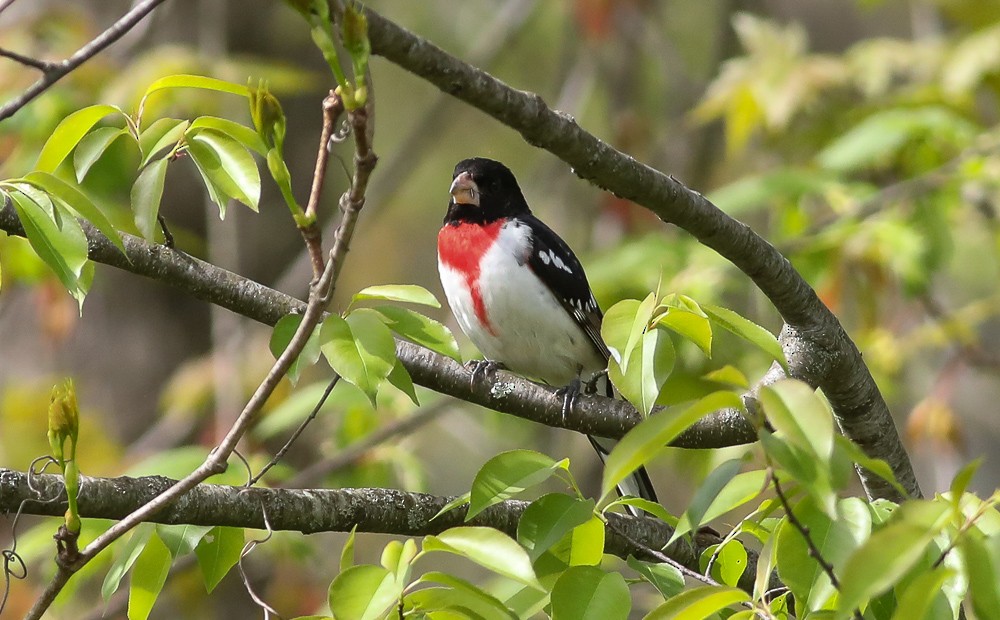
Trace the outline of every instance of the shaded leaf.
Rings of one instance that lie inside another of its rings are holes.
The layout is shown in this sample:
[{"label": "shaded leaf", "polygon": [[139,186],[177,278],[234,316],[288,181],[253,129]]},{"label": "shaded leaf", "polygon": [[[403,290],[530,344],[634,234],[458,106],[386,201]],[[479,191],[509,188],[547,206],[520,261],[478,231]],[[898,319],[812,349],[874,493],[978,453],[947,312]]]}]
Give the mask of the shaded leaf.
[{"label": "shaded leaf", "polygon": [[791,442],[800,448],[807,451],[825,463],[832,456],[834,436],[832,412],[809,385],[797,380],[786,379],[765,387],[760,392],[759,399],[771,424]]},{"label": "shaded leaf", "polygon": [[564,572],[558,579],[553,587],[551,595],[552,620],[602,620],[627,619],[631,608],[631,599],[628,587],[622,575],[616,572],[606,573],[595,566],[573,566]]},{"label": "shaded leaf", "polygon": [[80,189],[51,174],[42,172],[31,172],[26,176],[25,180],[50,194],[78,216],[87,220],[103,234],[124,254],[125,248],[119,233],[110,220]]},{"label": "shaded leaf", "polygon": [[54,172],[81,140],[91,129],[95,124],[109,114],[124,114],[118,107],[109,105],[94,105],[79,110],[64,118],[55,129],[44,145],[35,166],[35,170],[43,172]]},{"label": "shaded leaf", "polygon": [[773,359],[779,362],[786,371],[788,370],[783,351],[776,337],[769,331],[729,309],[712,305],[702,305],[702,309],[708,314],[713,321],[741,338],[754,345],[766,353]]},{"label": "shaded leaf", "polygon": [[153,161],[142,170],[132,188],[130,195],[134,219],[137,228],[144,238],[150,241],[154,239],[157,223],[157,217],[162,196],[168,160],[164,158]]},{"label": "shaded leaf", "polygon": [[128,616],[130,620],[146,620],[165,583],[171,565],[172,559],[170,552],[158,536],[153,535],[149,539],[142,551],[136,559],[131,575],[128,605]]},{"label": "shaded leaf", "polygon": [[93,164],[97,162],[103,154],[118,137],[129,134],[127,130],[115,127],[100,127],[92,131],[80,140],[74,152],[74,166],[77,182],[82,183]]},{"label": "shaded leaf", "polygon": [[423,287],[416,285],[404,284],[402,285],[380,285],[366,287],[353,296],[353,301],[370,300],[378,300],[395,301],[429,306],[440,309],[440,303],[431,292]]},{"label": "shaded leaf", "polygon": [[584,500],[560,493],[551,493],[543,496],[531,503],[522,514],[518,523],[517,539],[527,551],[532,562],[576,527],[592,519],[595,504],[593,500]]},{"label": "shaded leaf", "polygon": [[202,539],[212,530],[212,526],[202,526],[186,524],[176,525],[157,524],[156,532],[174,559],[192,552]]},{"label": "shaded leaf", "polygon": [[127,543],[120,549],[106,575],[101,590],[103,600],[107,602],[117,590],[123,577],[131,568],[155,530],[155,525],[151,523],[142,523],[135,528],[129,538]]},{"label": "shaded leaf", "polygon": [[470,504],[466,520],[471,519],[488,507],[511,497],[546,480],[559,470],[567,468],[568,460],[557,462],[546,455],[531,450],[512,450],[495,456],[485,463],[476,475],[471,489]]},{"label": "shaded leaf", "polygon": [[[711,505],[715,502],[726,485],[738,474],[742,464],[742,459],[732,459],[717,466],[705,479],[696,491],[687,509],[680,518],[673,534],[667,544],[671,543],[675,540],[691,531],[695,530],[708,520],[704,518]],[[760,491],[762,487],[759,483],[756,490]]]},{"label": "shaded leaf", "polygon": [[664,598],[668,599],[683,591],[685,584],[684,578],[679,569],[670,564],[645,562],[629,556],[626,563],[636,571],[662,594]]},{"label": "shaded leaf", "polygon": [[379,306],[374,309],[384,317],[388,326],[400,336],[460,362],[462,362],[457,342],[451,331],[444,325],[419,313],[409,309],[395,306]]},{"label": "shaded leaf", "polygon": [[190,123],[189,135],[194,135],[198,129],[212,129],[228,136],[244,147],[257,153],[264,157],[269,149],[260,136],[254,129],[228,119],[210,116],[201,116]]},{"label": "shaded leaf", "polygon": [[147,165],[152,158],[165,148],[175,146],[180,142],[189,126],[190,121],[170,118],[161,118],[152,123],[147,129],[142,131],[139,136],[139,146],[142,157],[140,167]]},{"label": "shaded leaf", "polygon": [[333,369],[346,380],[360,388],[374,404],[378,388],[391,372],[396,362],[394,341],[388,328],[373,310],[361,309],[352,313],[346,320],[333,314],[323,321],[320,333],[321,350]]},{"label": "shaded leaf", "polygon": [[[302,314],[293,313],[284,316],[274,325],[269,343],[269,350],[276,359],[284,352],[302,322]],[[307,340],[296,360],[290,366],[287,374],[292,384],[296,384],[303,368],[311,367],[320,357],[320,330],[318,326]]]},{"label": "shaded leaf", "polygon": [[713,614],[732,605],[749,601],[749,596],[741,590],[735,588],[722,586],[702,586],[685,591],[675,596],[655,609],[646,616],[646,620],[654,620],[708,618]]},{"label": "shaded leaf", "polygon": [[211,593],[235,564],[238,562],[245,543],[245,536],[243,528],[216,526],[211,529],[201,540],[195,548],[195,552],[207,592]]}]

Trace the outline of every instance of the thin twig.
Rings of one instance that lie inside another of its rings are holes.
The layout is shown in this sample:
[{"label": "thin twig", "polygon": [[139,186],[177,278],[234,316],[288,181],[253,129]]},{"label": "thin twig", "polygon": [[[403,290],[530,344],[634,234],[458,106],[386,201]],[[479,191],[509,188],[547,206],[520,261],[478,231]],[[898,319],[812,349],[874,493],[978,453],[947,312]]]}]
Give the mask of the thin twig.
[{"label": "thin twig", "polygon": [[57,66],[52,63],[36,59],[4,48],[0,48],[0,57],[5,57],[28,67],[36,69],[46,74],[54,70]]},{"label": "thin twig", "polygon": [[700,573],[689,568],[658,550],[651,548],[632,538],[614,523],[609,520],[606,524],[607,527],[622,537],[631,544],[659,562],[667,564],[674,567],[683,575],[695,580],[700,581],[708,585],[717,586],[722,585],[709,576]]},{"label": "thin twig", "polygon": [[333,134],[333,129],[344,108],[341,98],[332,91],[322,102],[323,116],[323,121],[311,190],[305,213],[306,219],[312,223],[306,227],[300,228],[313,269],[313,277],[317,278],[322,271],[324,261],[322,247],[320,225],[317,218],[319,202],[322,196],[323,187],[329,160],[329,144],[330,138]]},{"label": "thin twig", "polygon": [[[62,78],[118,40],[165,0],[145,0],[139,3],[102,33],[81,48],[66,60],[56,63],[48,63],[48,68],[42,77],[26,89],[23,93],[0,108],[0,121],[7,119]],[[0,9],[6,8],[4,4]]]},{"label": "thin twig", "polygon": [[330,394],[341,378],[339,374],[335,374],[333,378],[329,383],[309,414],[300,424],[285,443],[271,459],[256,475],[252,475],[248,480],[245,486],[250,487],[254,486],[264,475],[280,461],[305,429],[318,414],[328,398]]}]

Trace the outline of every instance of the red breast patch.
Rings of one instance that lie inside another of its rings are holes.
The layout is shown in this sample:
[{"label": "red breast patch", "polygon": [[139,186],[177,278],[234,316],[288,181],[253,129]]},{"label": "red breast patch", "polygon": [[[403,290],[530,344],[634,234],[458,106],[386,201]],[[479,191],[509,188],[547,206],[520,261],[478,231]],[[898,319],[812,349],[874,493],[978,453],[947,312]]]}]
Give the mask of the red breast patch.
[{"label": "red breast patch", "polygon": [[497,221],[492,223],[483,225],[464,223],[444,225],[438,234],[438,254],[441,261],[446,265],[462,274],[469,289],[476,316],[485,329],[495,335],[494,330],[489,320],[479,285],[479,278],[482,259],[492,246],[499,235],[503,222]]}]

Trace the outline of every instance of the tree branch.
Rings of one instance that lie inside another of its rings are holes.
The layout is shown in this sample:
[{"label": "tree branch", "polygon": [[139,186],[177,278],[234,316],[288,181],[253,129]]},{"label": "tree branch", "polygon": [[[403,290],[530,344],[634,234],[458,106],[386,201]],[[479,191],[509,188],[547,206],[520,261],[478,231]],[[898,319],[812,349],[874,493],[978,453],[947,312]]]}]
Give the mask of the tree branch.
[{"label": "tree branch", "polygon": [[[107,29],[68,58],[60,62],[40,64],[34,67],[43,71],[43,75],[20,95],[0,108],[0,121],[7,119],[62,78],[115,42],[136,25],[164,0],[145,0],[136,5]],[[23,57],[18,62],[24,62]]]},{"label": "tree branch", "polygon": [[[223,526],[265,529],[263,506],[272,529],[310,533],[335,531],[348,533],[356,525],[359,532],[422,536],[439,533],[451,527],[466,525],[489,526],[515,537],[519,518],[529,502],[509,500],[489,508],[466,523],[467,506],[457,508],[438,517],[434,517],[452,498],[380,488],[334,489],[271,489],[202,484],[147,519],[155,523]],[[157,476],[137,478],[92,478],[81,475],[80,515],[85,518],[122,519],[175,485],[177,481]],[[655,519],[609,513],[604,552],[625,558],[629,555],[656,562],[647,549],[659,550],[672,534],[672,528]],[[63,489],[61,476],[42,474],[30,478],[35,491],[28,487],[27,473],[0,468],[0,513],[16,511],[23,500],[29,500],[22,509],[23,514],[63,517],[65,502],[42,503],[30,500],[58,495]],[[718,542],[717,538],[697,535],[693,544],[681,539],[662,552],[673,560],[694,571],[698,571],[698,558],[707,547]],[[748,549],[749,559],[740,587],[752,592],[757,555]]]},{"label": "tree branch", "polygon": [[[620,438],[643,418],[628,402],[597,396],[580,395],[576,400],[573,415],[562,416],[562,398],[555,394],[555,389],[536,384],[509,372],[497,371],[495,381],[484,380],[471,384],[468,369],[455,361],[407,341],[397,340],[397,354],[416,384],[495,410],[548,425],[609,438]],[[82,226],[88,238],[90,259],[176,287],[198,299],[215,304],[265,324],[272,325],[289,313],[302,311],[304,304],[300,300],[174,249],[155,244],[125,233],[121,235],[126,251],[125,256],[102,234],[84,220]],[[739,410],[720,410],[698,422],[679,437],[672,445],[685,448],[717,448],[756,442],[756,431]],[[0,230],[19,236],[25,235],[12,205],[0,208]]]},{"label": "tree branch", "polygon": [[[824,390],[845,434],[860,445],[869,456],[886,459],[902,486],[913,496],[921,495],[911,465],[902,445],[887,406],[859,352],[839,322],[785,257],[746,225],[728,216],[704,197],[673,178],[636,161],[582,129],[574,119],[549,108],[539,95],[514,89],[498,79],[454,57],[366,7],[372,51],[520,132],[527,142],[550,152],[569,164],[575,174],[612,193],[646,207],[664,221],[679,226],[722,255],[752,279],[786,321],[785,351],[792,375]],[[861,471],[862,482],[870,498],[903,499],[893,487],[876,476]],[[331,2],[331,8],[337,11],[339,2]]]}]

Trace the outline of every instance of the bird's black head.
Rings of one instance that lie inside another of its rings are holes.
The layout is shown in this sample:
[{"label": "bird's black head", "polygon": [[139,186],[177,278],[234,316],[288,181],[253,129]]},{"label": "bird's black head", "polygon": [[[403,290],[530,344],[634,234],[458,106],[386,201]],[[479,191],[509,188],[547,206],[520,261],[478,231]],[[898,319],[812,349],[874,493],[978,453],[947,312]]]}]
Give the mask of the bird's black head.
[{"label": "bird's black head", "polygon": [[513,174],[506,166],[499,162],[483,158],[464,159],[456,165],[450,190],[451,198],[444,223],[458,223],[463,222],[486,223],[514,216],[530,214],[529,208]]}]

